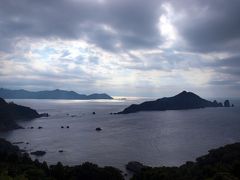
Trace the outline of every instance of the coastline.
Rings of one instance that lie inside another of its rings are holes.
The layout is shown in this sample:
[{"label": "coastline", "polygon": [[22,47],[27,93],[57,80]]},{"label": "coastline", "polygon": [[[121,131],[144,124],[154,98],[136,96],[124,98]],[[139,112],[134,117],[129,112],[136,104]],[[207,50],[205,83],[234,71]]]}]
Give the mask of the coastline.
[{"label": "coastline", "polygon": [[[37,159],[33,161],[30,157],[28,153],[26,153],[17,146],[1,138],[0,139],[0,155],[1,159],[0,166],[0,178],[23,178],[32,179],[30,178],[45,179],[50,178],[58,180],[75,178],[79,179],[83,178],[86,179],[111,179],[115,180],[130,179],[134,180],[141,179],[156,179],[156,177],[163,179],[202,179],[210,178],[213,179],[225,178],[234,179],[240,177],[239,169],[240,167],[240,143],[229,144],[218,148],[209,150],[209,153],[200,157],[196,158],[196,161],[192,162],[189,161],[180,166],[172,167],[160,166],[162,167],[151,167],[143,165],[137,162],[129,162],[126,169],[130,170],[133,174],[132,178],[118,169],[110,166],[100,167],[97,165],[90,162],[86,162],[75,166],[64,166],[60,161],[55,165],[49,165],[45,162],[40,163]],[[14,173],[10,168],[14,165],[15,166]]]}]

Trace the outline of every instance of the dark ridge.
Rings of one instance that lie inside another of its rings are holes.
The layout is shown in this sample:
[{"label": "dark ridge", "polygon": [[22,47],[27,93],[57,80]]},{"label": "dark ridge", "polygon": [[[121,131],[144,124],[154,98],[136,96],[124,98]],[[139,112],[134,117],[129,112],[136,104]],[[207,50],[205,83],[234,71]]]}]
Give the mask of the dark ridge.
[{"label": "dark ridge", "polygon": [[[194,109],[200,108],[211,107],[223,107],[222,103],[217,102],[216,100],[212,102],[204,99],[195,94],[191,92],[188,92],[184,91],[172,97],[165,97],[154,101],[150,101],[144,102],[140,104],[133,104],[126,108],[122,111],[117,114],[124,114],[133,113],[141,111],[155,111],[174,110]],[[229,101],[227,105],[229,105]]]},{"label": "dark ridge", "polygon": [[0,154],[5,154],[3,153],[10,154],[20,154],[20,149],[17,147],[19,146],[13,145],[9,142],[2,138],[0,138]]},{"label": "dark ridge", "polygon": [[2,98],[0,98],[0,131],[10,130],[15,129],[22,128],[15,122],[18,120],[28,120],[41,117],[44,116],[46,116],[46,113],[42,114],[40,114],[35,110],[31,109],[31,108],[15,104],[12,102],[8,103]]},{"label": "dark ridge", "polygon": [[165,180],[240,180],[240,143],[230,144],[219,148],[210,150],[208,154],[197,158],[195,162],[187,162],[179,167],[147,167],[147,166],[140,168],[138,172],[133,172],[135,173],[132,180],[154,180],[158,179]]},{"label": "dark ridge", "polygon": [[41,91],[35,92],[23,90],[12,90],[0,88],[0,97],[7,99],[76,99],[80,100],[95,99],[113,99],[112,97],[104,93],[102,94],[90,94],[92,95],[79,94],[73,91],[67,91],[58,89],[50,91]]}]

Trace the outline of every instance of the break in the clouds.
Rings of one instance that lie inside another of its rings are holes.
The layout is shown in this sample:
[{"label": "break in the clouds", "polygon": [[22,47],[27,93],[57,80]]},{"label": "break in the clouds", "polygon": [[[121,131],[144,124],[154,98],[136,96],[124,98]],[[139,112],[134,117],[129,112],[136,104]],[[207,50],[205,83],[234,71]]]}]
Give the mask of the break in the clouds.
[{"label": "break in the clouds", "polygon": [[26,0],[19,1],[14,0],[0,0],[0,86],[17,90],[21,88],[32,90],[53,89],[57,88],[73,90],[83,93],[106,92],[112,95],[137,96],[156,96],[171,95],[184,89],[193,91],[205,96],[239,96],[240,82],[240,73],[239,69],[240,55],[240,0],[205,0],[201,1],[193,0],[153,0],[149,1],[139,0]]}]

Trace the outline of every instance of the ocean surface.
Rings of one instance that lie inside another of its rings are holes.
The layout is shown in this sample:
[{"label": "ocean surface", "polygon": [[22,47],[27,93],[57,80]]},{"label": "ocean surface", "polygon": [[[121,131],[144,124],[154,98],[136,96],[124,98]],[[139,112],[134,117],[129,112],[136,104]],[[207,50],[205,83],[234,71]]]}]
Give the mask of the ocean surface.
[{"label": "ocean surface", "polygon": [[[25,128],[9,132],[1,133],[0,137],[3,137],[12,142],[25,142],[17,145],[29,152],[39,150],[43,150],[47,152],[44,156],[37,158],[41,161],[46,161],[51,164],[55,164],[59,161],[66,165],[73,165],[80,164],[87,161],[103,166],[109,165],[123,169],[125,164],[130,161],[138,161],[151,166],[175,166],[183,164],[186,161],[194,161],[197,157],[205,154],[211,149],[230,143],[240,141],[240,104],[238,100],[234,102],[236,106],[231,108],[208,108],[189,110],[141,112],[137,113],[123,115],[110,115],[111,112],[116,112],[120,111],[132,103],[138,103],[144,101],[144,99],[135,98],[124,100],[9,100],[21,105],[32,107],[41,113],[45,112],[50,114],[50,117],[36,119],[29,121],[23,121],[18,123]],[[98,132],[94,129],[101,127],[102,131]],[[27,129],[33,125],[34,129]],[[43,129],[37,129],[40,125]],[[57,151],[63,150],[62,154]],[[96,112],[95,116],[91,112]],[[68,130],[66,126],[70,127]]]}]

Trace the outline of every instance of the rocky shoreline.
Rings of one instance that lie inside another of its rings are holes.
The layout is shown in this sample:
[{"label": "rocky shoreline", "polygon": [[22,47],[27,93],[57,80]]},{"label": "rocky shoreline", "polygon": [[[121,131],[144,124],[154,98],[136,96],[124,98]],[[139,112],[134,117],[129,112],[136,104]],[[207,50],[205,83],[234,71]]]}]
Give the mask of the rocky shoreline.
[{"label": "rocky shoreline", "polygon": [[22,127],[18,125],[16,121],[23,120],[31,120],[37,118],[44,117],[48,117],[49,115],[48,113],[44,113],[40,114],[35,110],[24,106],[18,105],[12,102],[8,103],[2,98],[0,98],[0,131],[5,131],[22,128]]},{"label": "rocky shoreline", "polygon": [[[100,167],[98,165],[87,162],[76,166],[64,166],[59,162],[55,165],[50,166],[45,162],[40,163],[37,159],[33,161],[28,154],[21,150],[15,145],[1,138],[0,139],[0,179],[9,179],[13,178],[16,179],[20,178],[25,179],[50,179],[54,180],[71,179],[111,180],[122,180],[126,178],[127,174],[123,174],[119,169],[110,166]],[[236,180],[240,178],[240,143],[234,143],[215,149],[210,150],[208,154],[197,158],[195,162],[188,162],[178,167],[152,167],[146,166],[138,162],[130,162],[126,165],[126,169],[132,172],[133,176],[128,178],[135,180],[153,180],[157,179],[166,180],[198,180],[202,179],[217,180],[219,179],[224,180]]]},{"label": "rocky shoreline", "polygon": [[100,167],[97,165],[92,163],[86,162],[80,165],[69,167],[71,166],[64,166],[59,162],[55,165],[49,165],[45,162],[41,163],[37,159],[33,161],[28,154],[23,152],[16,146],[5,140],[0,137],[0,179],[12,179],[47,180],[51,179],[52,180],[82,179],[101,180],[122,180],[124,179],[121,173],[121,171],[113,167]]}]

